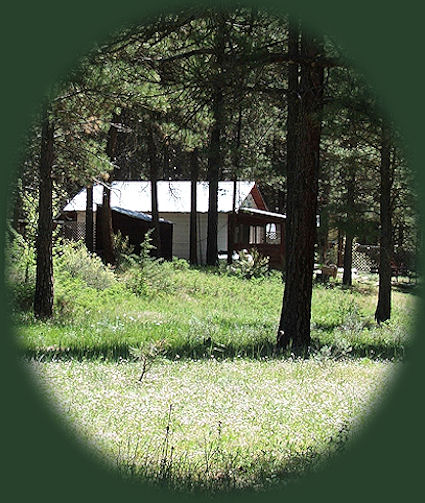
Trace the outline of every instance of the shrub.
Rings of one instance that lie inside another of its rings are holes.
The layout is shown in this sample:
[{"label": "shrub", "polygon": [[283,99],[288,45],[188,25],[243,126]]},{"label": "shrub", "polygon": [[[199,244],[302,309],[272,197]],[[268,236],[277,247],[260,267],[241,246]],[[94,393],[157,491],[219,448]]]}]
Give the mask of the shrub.
[{"label": "shrub", "polygon": [[10,288],[11,301],[13,308],[25,311],[31,308],[33,301],[35,290],[36,267],[34,246],[29,242],[20,234],[10,227],[6,236],[6,243],[5,252],[7,264],[6,271],[6,282]]},{"label": "shrub", "polygon": [[103,263],[97,255],[90,253],[82,242],[72,243],[74,242],[65,242],[59,247],[55,248],[54,259],[54,263],[55,277],[60,280],[66,273],[72,277],[80,280],[88,286],[99,290],[103,290],[112,286],[115,282],[115,277],[111,268]]},{"label": "shrub", "polygon": [[23,236],[10,227],[8,228],[9,233],[6,237],[6,254],[5,252],[7,263],[7,279],[14,284],[22,283],[27,285],[35,283],[36,264],[35,257],[35,251],[34,246],[27,241]]},{"label": "shrub", "polygon": [[150,256],[150,252],[156,247],[152,243],[151,235],[154,229],[150,229],[145,235],[145,237],[141,245],[141,250],[139,255],[132,254],[127,254],[125,259],[126,263],[126,269],[121,278],[126,286],[128,288],[134,293],[138,295],[143,295],[147,294],[149,289],[147,279],[149,272],[160,261]]},{"label": "shrub", "polygon": [[174,270],[179,270],[184,271],[189,269],[189,263],[187,260],[176,257],[173,257],[171,263],[172,266]]},{"label": "shrub", "polygon": [[128,267],[132,265],[137,260],[137,256],[134,252],[134,246],[129,243],[129,237],[123,235],[119,230],[114,236],[115,263],[115,267],[117,271],[124,270]]},{"label": "shrub", "polygon": [[241,278],[247,279],[265,277],[269,272],[269,257],[263,257],[254,247],[250,250],[241,250],[239,253],[239,259],[233,262],[233,264],[228,266],[226,270],[229,274],[233,274]]}]

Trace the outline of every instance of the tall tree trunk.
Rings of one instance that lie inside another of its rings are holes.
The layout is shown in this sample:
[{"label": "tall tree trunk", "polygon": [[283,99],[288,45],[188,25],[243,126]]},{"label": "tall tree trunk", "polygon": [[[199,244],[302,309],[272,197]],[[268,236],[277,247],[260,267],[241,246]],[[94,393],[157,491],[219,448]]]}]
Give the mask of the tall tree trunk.
[{"label": "tall tree trunk", "polygon": [[235,232],[236,204],[237,178],[239,173],[240,161],[240,146],[241,140],[242,118],[242,106],[240,102],[239,108],[236,134],[236,138],[233,159],[233,168],[234,172],[233,177],[232,209],[231,215],[228,219],[228,239],[227,262],[230,265],[233,261],[234,242]]},{"label": "tall tree trunk", "polygon": [[155,248],[153,252],[156,257],[161,257],[161,250],[160,227],[158,205],[158,186],[159,160],[152,127],[149,125],[147,133],[147,143],[149,159],[151,190],[151,211],[153,228],[152,237],[152,243]]},{"label": "tall tree trunk", "polygon": [[327,263],[327,254],[329,246],[329,204],[330,184],[328,178],[324,175],[322,178],[323,182],[323,186],[322,191],[323,196],[321,201],[320,216],[320,226],[318,230],[318,245],[320,257],[320,261],[323,265]]},{"label": "tall tree trunk", "polygon": [[353,241],[354,237],[352,231],[348,229],[345,239],[344,251],[343,262],[343,278],[342,283],[346,286],[352,286],[352,270],[353,248]]},{"label": "tall tree trunk", "polygon": [[220,141],[221,129],[219,122],[217,118],[218,110],[222,105],[222,94],[220,91],[214,99],[214,123],[211,134],[208,163],[209,199],[207,234],[207,251],[206,264],[214,266],[218,264],[218,248],[217,244],[218,228],[218,186],[221,163]]},{"label": "tall tree trunk", "polygon": [[198,151],[196,147],[191,153],[190,158],[191,189],[191,202],[190,225],[190,257],[189,259],[191,265],[198,265],[197,243],[198,239],[197,218],[197,185],[199,172]]},{"label": "tall tree trunk", "polygon": [[208,162],[209,200],[207,232],[207,245],[206,264],[214,266],[218,264],[218,248],[217,244],[218,230],[218,184],[220,175],[222,171],[221,137],[223,126],[224,102],[222,84],[222,69],[224,53],[224,14],[220,13],[217,28],[217,40],[215,49],[217,66],[219,70],[213,85],[212,107],[213,119],[213,124],[211,129]]},{"label": "tall tree trunk", "polygon": [[380,164],[380,253],[379,272],[379,283],[378,302],[375,314],[375,318],[378,323],[390,319],[391,313],[391,261],[393,253],[392,246],[391,200],[390,150],[391,144],[389,128],[385,123],[382,128],[381,163]]},{"label": "tall tree trunk", "polygon": [[85,227],[85,243],[88,251],[93,252],[94,250],[94,229],[93,206],[93,185],[91,184],[86,187],[86,204]]},{"label": "tall tree trunk", "polygon": [[235,236],[235,232],[236,210],[236,204],[237,182],[237,177],[236,172],[233,176],[232,193],[232,211],[228,218],[228,243],[227,258],[227,262],[230,266],[233,262],[234,242]]},{"label": "tall tree trunk", "polygon": [[[299,97],[299,64],[291,63],[288,68],[287,120],[287,162],[286,166],[287,184],[286,200],[287,216],[285,226],[285,269],[287,272],[293,243],[292,222],[294,214],[294,194],[293,189],[296,183],[295,178],[297,171],[297,158],[300,108]],[[291,17],[289,20],[288,35],[288,55],[295,61],[299,55],[299,48],[300,38],[299,21]]]},{"label": "tall tree trunk", "polygon": [[354,202],[355,184],[355,172],[353,167],[352,172],[348,181],[347,194],[347,208],[346,225],[347,225],[345,241],[343,265],[344,269],[343,274],[343,285],[348,286],[352,286],[352,269],[353,249],[355,214]]},{"label": "tall tree trunk", "polygon": [[[296,356],[306,354],[310,344],[310,328],[312,283],[314,259],[314,247],[316,239],[316,220],[319,168],[319,156],[321,129],[321,120],[323,104],[323,70],[322,66],[304,63],[301,68],[301,77],[299,87],[299,112],[295,116],[295,124],[298,123],[298,135],[290,147],[297,146],[295,155],[290,150],[290,158],[292,162],[295,156],[295,163],[288,167],[288,177],[287,228],[286,259],[286,278],[282,310],[277,339],[277,346],[284,349],[291,347]],[[306,60],[315,58],[319,53],[318,42],[303,31],[301,42],[301,54]],[[296,48],[297,33],[296,26],[292,25],[292,47]],[[289,90],[290,95],[297,91],[294,87],[296,83],[294,79]]]},{"label": "tall tree trunk", "polygon": [[[114,239],[112,221],[112,214],[110,201],[111,197],[111,192],[110,188],[112,184],[115,173],[111,173],[108,180],[109,187],[105,185],[103,188],[102,207],[102,220],[103,256],[104,261],[112,265],[115,265],[115,254]],[[118,133],[117,123],[119,119],[118,115],[114,113],[108,133],[106,152],[112,164],[115,162],[115,156]]]},{"label": "tall tree trunk", "polygon": [[34,303],[34,313],[37,318],[48,318],[52,316],[53,312],[53,270],[52,247],[53,222],[52,203],[52,170],[54,158],[54,125],[49,121],[47,103],[43,108],[41,143],[41,150],[39,170],[39,209],[38,230],[36,242],[36,283]]}]

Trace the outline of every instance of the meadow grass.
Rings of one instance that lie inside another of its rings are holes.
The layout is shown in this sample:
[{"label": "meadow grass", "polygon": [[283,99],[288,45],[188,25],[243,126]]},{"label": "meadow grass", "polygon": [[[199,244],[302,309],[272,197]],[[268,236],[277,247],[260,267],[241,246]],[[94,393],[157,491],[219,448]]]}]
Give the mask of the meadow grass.
[{"label": "meadow grass", "polygon": [[[102,356],[108,358],[129,358],[131,347],[142,346],[153,341],[166,340],[166,357],[197,358],[208,357],[212,354],[216,357],[250,357],[273,356],[284,286],[278,273],[266,278],[246,280],[203,269],[175,269],[168,264],[162,264],[150,278],[146,295],[135,295],[120,280],[103,290],[91,287],[74,278],[65,277],[56,282],[55,318],[48,322],[36,321],[30,312],[18,313],[15,318],[20,349],[28,357],[44,355],[79,358]],[[414,295],[394,290],[392,320],[378,327],[374,320],[377,295],[376,285],[369,280],[367,283],[356,283],[352,289],[342,289],[339,285],[314,286],[312,303],[312,347],[314,351],[329,350],[333,355],[344,354],[382,358],[400,357],[404,354],[413,315]]]},{"label": "meadow grass", "polygon": [[287,482],[318,465],[320,461],[341,448],[360,422],[371,410],[371,403],[391,378],[394,364],[387,361],[374,361],[367,359],[343,359],[339,361],[315,357],[308,360],[229,359],[185,360],[159,359],[139,383],[140,363],[124,361],[92,361],[62,360],[46,362],[31,361],[30,366],[37,376],[44,394],[61,415],[66,417],[70,428],[128,479],[164,485],[175,490],[216,492],[237,489],[264,489]]},{"label": "meadow grass", "polygon": [[[49,322],[36,320],[29,309],[13,309],[20,352],[37,376],[45,395],[67,420],[73,430],[127,479],[165,485],[176,490],[216,492],[234,489],[263,489],[292,480],[344,447],[359,421],[370,411],[375,398],[380,395],[408,344],[414,308],[414,295],[401,291],[393,291],[392,319],[378,327],[374,321],[377,293],[376,278],[358,278],[352,288],[345,289],[336,283],[314,286],[312,304],[312,345],[309,359],[299,360],[276,352],[275,343],[284,287],[280,273],[249,280],[227,274],[218,269],[191,268],[181,261],[160,264],[149,263],[142,276],[138,270],[119,274],[103,268],[100,279],[92,272],[102,268],[98,261],[93,265],[84,249],[77,260],[55,268],[55,315]],[[87,262],[82,274],[77,266],[82,260]],[[16,291],[25,299],[28,292],[22,288]]]}]

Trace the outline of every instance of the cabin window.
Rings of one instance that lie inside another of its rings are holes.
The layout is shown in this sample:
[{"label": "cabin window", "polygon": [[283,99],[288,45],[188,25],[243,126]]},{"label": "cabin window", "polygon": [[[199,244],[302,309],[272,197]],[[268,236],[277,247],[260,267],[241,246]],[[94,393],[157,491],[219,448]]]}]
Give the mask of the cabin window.
[{"label": "cabin window", "polygon": [[266,239],[266,243],[268,244],[272,244],[277,245],[281,244],[281,225],[279,224],[273,223],[269,223],[265,225]]},{"label": "cabin window", "polygon": [[258,226],[250,226],[249,239],[249,244],[261,244],[265,242],[265,230],[264,226],[260,226],[256,225]]}]

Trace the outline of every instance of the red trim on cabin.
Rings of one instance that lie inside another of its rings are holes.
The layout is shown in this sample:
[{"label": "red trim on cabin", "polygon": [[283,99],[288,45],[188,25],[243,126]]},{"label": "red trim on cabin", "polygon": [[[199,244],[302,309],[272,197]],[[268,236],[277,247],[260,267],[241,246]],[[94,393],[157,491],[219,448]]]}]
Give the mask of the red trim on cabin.
[{"label": "red trim on cabin", "polygon": [[268,208],[256,183],[255,183],[253,187],[250,192],[258,209],[266,211],[268,211]]}]

